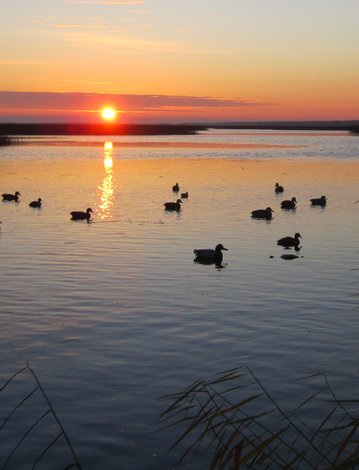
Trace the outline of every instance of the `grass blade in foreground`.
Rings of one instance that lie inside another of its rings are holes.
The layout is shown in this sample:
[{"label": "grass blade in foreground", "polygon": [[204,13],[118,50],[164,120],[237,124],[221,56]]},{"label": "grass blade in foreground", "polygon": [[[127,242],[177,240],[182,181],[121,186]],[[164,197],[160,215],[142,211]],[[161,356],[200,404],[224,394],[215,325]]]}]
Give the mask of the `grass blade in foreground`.
[{"label": "grass blade in foreground", "polygon": [[[170,450],[186,442],[183,454],[176,465],[180,465],[187,458],[195,458],[196,453],[200,447],[204,455],[209,448],[212,453],[205,467],[209,470],[236,470],[241,468],[264,469],[292,469],[341,470],[355,468],[359,463],[359,443],[358,418],[344,406],[355,401],[338,400],[324,375],[318,374],[302,379],[307,380],[322,378],[325,386],[305,400],[291,413],[283,411],[249,369],[238,368],[218,374],[212,381],[198,380],[184,392],[160,398],[171,402],[170,406],[159,416],[159,423],[166,424],[166,428],[173,426],[184,426],[179,437],[172,446]],[[325,413],[322,417],[318,415],[318,422],[313,421],[310,409],[322,410],[324,405]],[[305,422],[310,416],[310,423]]]}]

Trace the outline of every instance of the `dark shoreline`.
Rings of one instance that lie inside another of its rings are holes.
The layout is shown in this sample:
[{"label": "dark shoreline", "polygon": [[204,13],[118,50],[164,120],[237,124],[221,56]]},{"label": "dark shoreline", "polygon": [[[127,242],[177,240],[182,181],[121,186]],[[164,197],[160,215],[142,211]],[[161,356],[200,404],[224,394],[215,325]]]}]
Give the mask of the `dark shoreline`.
[{"label": "dark shoreline", "polygon": [[262,130],[293,131],[346,131],[354,133],[359,133],[359,121],[293,121],[289,122],[253,122],[239,123],[235,122],[221,123],[191,124],[118,124],[112,123],[86,124],[64,123],[60,124],[56,123],[0,123],[0,135],[16,136],[61,135],[67,136],[70,135],[140,135],[191,135],[210,128],[215,129]]},{"label": "dark shoreline", "polygon": [[116,124],[80,124],[66,123],[62,124],[44,123],[34,124],[2,123],[0,126],[0,135],[16,135],[37,136],[41,135],[58,136],[72,136],[87,135],[91,136],[110,135],[112,136],[117,135],[190,135],[207,129],[207,127],[200,125],[138,125]]}]

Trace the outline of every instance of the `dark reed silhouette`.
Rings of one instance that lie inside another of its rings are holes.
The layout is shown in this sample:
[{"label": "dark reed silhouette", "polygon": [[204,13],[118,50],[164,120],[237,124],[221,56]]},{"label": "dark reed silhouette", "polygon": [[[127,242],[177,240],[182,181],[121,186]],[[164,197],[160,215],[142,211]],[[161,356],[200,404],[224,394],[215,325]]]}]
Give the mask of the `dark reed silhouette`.
[{"label": "dark reed silhouette", "polygon": [[13,201],[18,202],[19,197],[21,194],[17,191],[16,190],[15,194],[10,194],[6,193],[2,194],[3,201]]},{"label": "dark reed silhouette", "polygon": [[284,190],[283,186],[280,186],[278,182],[275,185],[275,191],[276,193],[280,193],[284,192]]},{"label": "dark reed silhouette", "polygon": [[[253,469],[280,470],[278,469],[344,470],[358,468],[358,417],[348,403],[357,401],[338,398],[324,374],[315,374],[301,379],[308,382],[321,380],[320,388],[304,398],[300,405],[293,410],[286,411],[282,404],[277,403],[274,398],[248,367],[238,367],[214,375],[208,380],[201,378],[183,390],[161,398],[165,403],[166,408],[159,416],[158,420],[162,426],[162,431],[167,432],[170,427],[178,427],[179,434],[169,450],[182,445],[181,456],[175,468],[186,468],[185,459],[189,459],[189,466],[197,454],[201,465],[197,467],[206,470],[230,470]],[[206,452],[209,458],[205,461],[204,456]],[[201,445],[204,453],[198,452]]]},{"label": "dark reed silhouette", "polygon": [[37,201],[33,201],[29,203],[29,207],[36,208],[41,208],[42,204],[42,199],[40,198],[39,197]]},{"label": "dark reed silhouette", "polygon": [[297,201],[295,197],[294,197],[290,200],[285,200],[281,202],[281,208],[284,209],[295,209],[297,204]]},{"label": "dark reed silhouette", "polygon": [[327,198],[325,196],[321,196],[321,198],[316,198],[310,199],[311,203],[311,205],[316,206],[320,206],[324,207],[326,204]]},{"label": "dark reed silhouette", "polygon": [[272,219],[272,213],[274,213],[274,211],[269,207],[265,208],[267,209],[261,209],[252,211],[251,214],[253,218],[264,218],[268,220]]},{"label": "dark reed silhouette", "polygon": [[0,146],[21,145],[20,144],[22,143],[22,139],[20,137],[11,135],[12,136],[0,134]]},{"label": "dark reed silhouette", "polygon": [[89,208],[85,211],[87,212],[78,211],[74,211],[69,214],[73,217],[71,217],[71,220],[85,220],[89,221],[91,217],[91,213],[93,213],[92,209],[90,208]]},{"label": "dark reed silhouette", "polygon": [[288,236],[278,240],[276,244],[287,248],[292,247],[298,247],[300,242],[298,238],[302,238],[300,234],[298,233],[296,233],[294,237],[292,237]]},{"label": "dark reed silhouette", "polygon": [[165,210],[172,211],[178,211],[181,209],[181,205],[182,203],[181,199],[179,199],[175,202],[170,202],[164,203],[165,209]]}]

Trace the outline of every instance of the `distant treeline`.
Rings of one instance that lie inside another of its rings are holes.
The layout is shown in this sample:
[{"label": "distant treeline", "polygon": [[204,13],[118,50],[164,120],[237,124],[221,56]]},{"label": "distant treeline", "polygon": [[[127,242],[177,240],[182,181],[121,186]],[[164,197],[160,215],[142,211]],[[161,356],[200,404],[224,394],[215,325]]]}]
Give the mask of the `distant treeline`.
[{"label": "distant treeline", "polygon": [[199,131],[206,130],[206,127],[199,125],[141,125],[117,124],[110,123],[102,124],[77,124],[65,123],[61,124],[49,123],[26,124],[16,123],[0,123],[0,134],[29,136],[38,135],[105,135],[187,135],[194,134]]},{"label": "distant treeline", "polygon": [[209,127],[220,129],[267,130],[283,130],[292,131],[296,130],[303,131],[345,131],[359,133],[359,120],[352,120],[350,121],[283,121],[253,122],[244,122],[240,123],[236,122],[229,122],[217,123],[206,126]]},{"label": "distant treeline", "polygon": [[217,129],[265,130],[302,131],[348,131],[356,134],[359,133],[359,120],[357,121],[287,121],[279,122],[275,121],[261,122],[236,122],[185,124],[122,124],[110,123],[88,124],[64,123],[60,124],[54,123],[0,123],[0,136],[25,136],[48,135],[54,136],[59,135],[90,135],[94,136],[99,135],[189,135],[212,128]]}]

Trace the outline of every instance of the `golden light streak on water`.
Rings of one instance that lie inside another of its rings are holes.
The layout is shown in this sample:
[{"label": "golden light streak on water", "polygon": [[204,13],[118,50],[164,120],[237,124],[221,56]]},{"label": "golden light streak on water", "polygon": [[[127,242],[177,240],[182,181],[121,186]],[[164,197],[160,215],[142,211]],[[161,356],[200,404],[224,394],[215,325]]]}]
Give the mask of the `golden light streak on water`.
[{"label": "golden light streak on water", "polygon": [[116,187],[114,178],[113,165],[114,151],[112,142],[105,142],[104,147],[102,152],[104,168],[104,173],[102,182],[102,186],[98,186],[99,191],[97,193],[100,199],[100,202],[98,206],[98,216],[102,219],[111,219],[113,216],[111,210],[113,204]]}]

